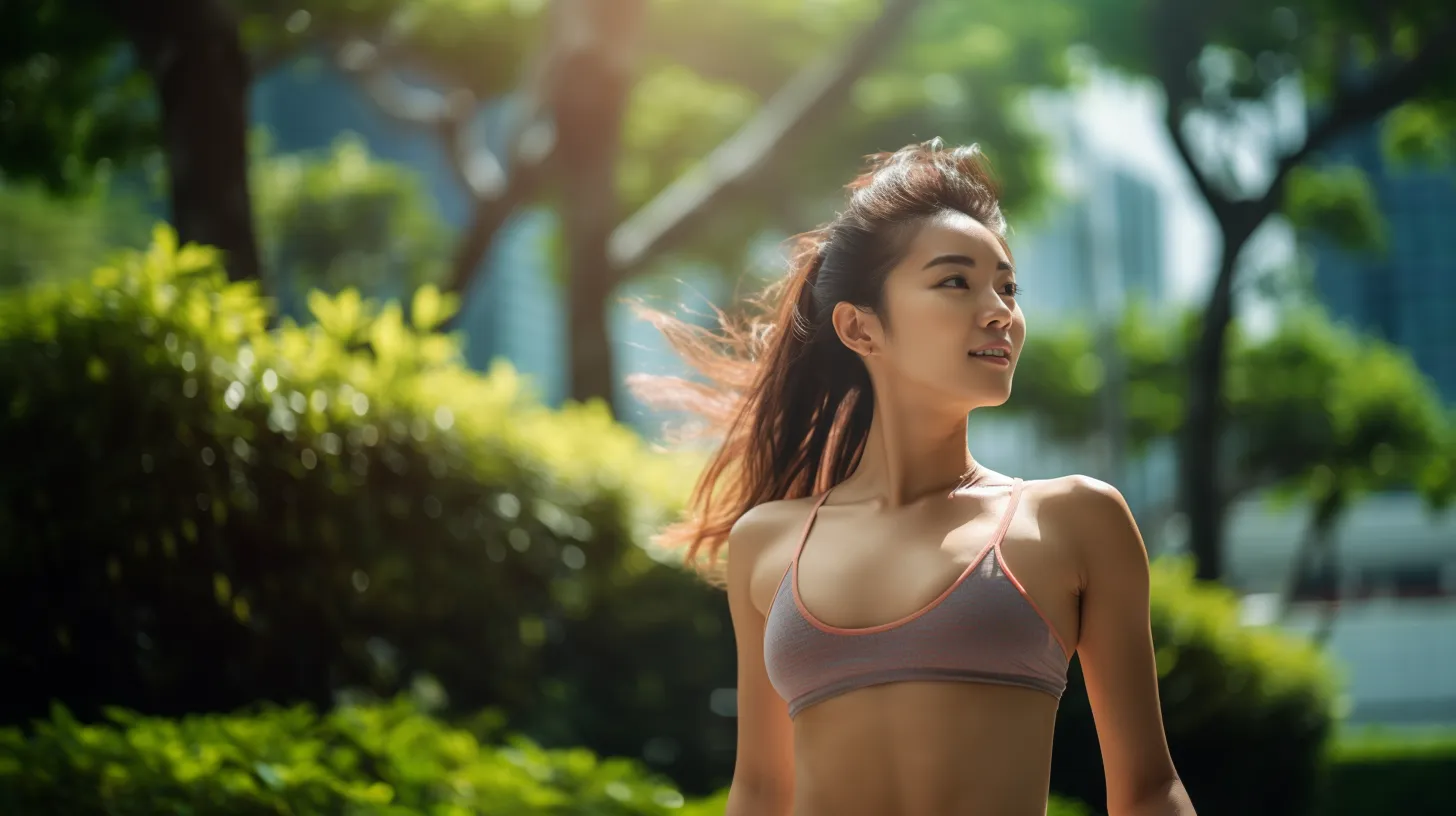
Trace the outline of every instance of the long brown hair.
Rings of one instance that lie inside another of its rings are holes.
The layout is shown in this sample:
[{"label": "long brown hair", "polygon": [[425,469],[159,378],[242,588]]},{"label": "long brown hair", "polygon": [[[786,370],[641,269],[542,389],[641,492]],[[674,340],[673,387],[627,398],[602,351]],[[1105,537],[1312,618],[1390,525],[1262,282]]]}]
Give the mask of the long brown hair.
[{"label": "long brown hair", "polygon": [[845,480],[863,455],[873,414],[873,388],[865,365],[838,338],[829,316],[841,300],[875,312],[889,325],[883,306],[883,284],[890,270],[902,259],[911,238],[924,221],[947,211],[962,212],[990,228],[1004,242],[1006,226],[994,183],[978,145],[948,148],[936,139],[867,157],[867,168],[848,185],[847,207],[830,223],[792,238],[788,273],[751,302],[747,313],[732,315],[719,309],[716,332],[645,307],[639,310],[707,382],[639,375],[630,378],[634,391],[650,403],[685,409],[701,417],[710,433],[722,438],[690,496],[684,518],[663,531],[658,543],[686,548],[686,561],[716,580],[717,557],[737,520],[751,508],[769,501],[809,496]]}]

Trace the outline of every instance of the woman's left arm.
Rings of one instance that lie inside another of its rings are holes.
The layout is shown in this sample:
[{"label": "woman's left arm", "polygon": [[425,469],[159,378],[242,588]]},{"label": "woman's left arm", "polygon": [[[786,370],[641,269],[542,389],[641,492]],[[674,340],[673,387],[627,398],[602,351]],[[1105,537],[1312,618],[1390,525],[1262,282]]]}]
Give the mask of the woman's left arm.
[{"label": "woman's left arm", "polygon": [[1173,764],[1167,744],[1161,712],[1149,613],[1149,564],[1146,549],[1131,512],[1119,491],[1106,483],[1084,477],[1074,477],[1058,506],[1059,528],[1074,536],[1082,567],[1081,620],[1078,649],[1105,767],[1108,816],[1195,816],[1194,808]]}]

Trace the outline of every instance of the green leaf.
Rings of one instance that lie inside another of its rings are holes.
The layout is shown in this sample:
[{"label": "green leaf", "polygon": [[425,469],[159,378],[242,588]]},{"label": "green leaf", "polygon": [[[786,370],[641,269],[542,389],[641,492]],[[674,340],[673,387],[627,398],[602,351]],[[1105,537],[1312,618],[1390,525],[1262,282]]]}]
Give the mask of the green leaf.
[{"label": "green leaf", "polygon": [[1456,141],[1452,135],[1456,130],[1456,100],[1445,100],[1441,102],[1411,102],[1398,106],[1385,117],[1381,129],[1382,148],[1387,160],[1400,164],[1415,165],[1446,166],[1456,157]]},{"label": "green leaf", "polygon": [[1296,228],[1321,233],[1346,249],[1357,250],[1382,248],[1384,244],[1384,223],[1375,194],[1367,176],[1360,168],[1350,165],[1317,168],[1302,166],[1292,170],[1286,182],[1284,212]]}]

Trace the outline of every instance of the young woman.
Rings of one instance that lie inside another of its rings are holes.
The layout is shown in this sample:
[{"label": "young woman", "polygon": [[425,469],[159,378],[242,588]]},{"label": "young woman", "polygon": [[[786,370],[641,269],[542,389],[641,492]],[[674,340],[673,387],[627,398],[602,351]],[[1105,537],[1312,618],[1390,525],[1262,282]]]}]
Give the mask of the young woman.
[{"label": "young woman", "polygon": [[1040,816],[1046,810],[1054,722],[1070,656],[1079,653],[1099,733],[1111,816],[1190,816],[1195,812],[1170,760],[1162,723],[1150,633],[1148,556],[1131,514],[1116,488],[1082,475],[1028,482],[981,467],[966,448],[968,413],[1006,402],[1026,334],[1017,279],[996,192],[976,147],[946,148],[937,140],[876,157],[850,186],[846,209],[829,225],[802,236],[787,279],[768,293],[773,309],[765,321],[725,319],[721,335],[657,316],[681,352],[719,387],[677,385],[695,409],[718,421],[725,438],[694,492],[688,517],[665,536],[711,567],[725,544],[727,593],[738,645],[738,746],[727,816]]}]

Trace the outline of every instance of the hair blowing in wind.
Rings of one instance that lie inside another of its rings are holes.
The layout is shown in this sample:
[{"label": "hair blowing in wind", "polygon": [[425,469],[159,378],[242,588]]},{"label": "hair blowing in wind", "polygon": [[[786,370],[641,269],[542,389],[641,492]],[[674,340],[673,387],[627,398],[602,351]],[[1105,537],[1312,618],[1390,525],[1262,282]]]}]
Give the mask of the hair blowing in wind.
[{"label": "hair blowing in wind", "polygon": [[874,411],[874,392],[865,364],[839,340],[830,318],[840,301],[874,311],[889,328],[894,317],[884,313],[883,286],[887,274],[900,261],[917,229],[927,220],[951,210],[978,220],[1004,241],[1006,226],[994,183],[979,146],[946,147],[937,139],[868,157],[866,169],[847,186],[846,208],[827,224],[791,239],[788,273],[765,290],[742,315],[719,312],[717,329],[703,328],[655,310],[641,309],[704,381],[637,374],[630,380],[635,391],[649,403],[688,410],[705,420],[707,434],[721,440],[691,493],[683,518],[663,531],[658,543],[686,549],[685,560],[716,580],[719,554],[735,521],[751,508],[770,501],[810,496],[844,480],[856,467],[864,451]]}]

